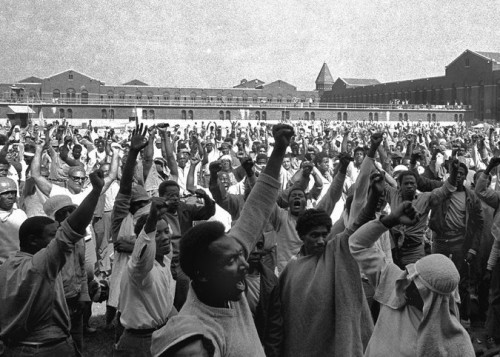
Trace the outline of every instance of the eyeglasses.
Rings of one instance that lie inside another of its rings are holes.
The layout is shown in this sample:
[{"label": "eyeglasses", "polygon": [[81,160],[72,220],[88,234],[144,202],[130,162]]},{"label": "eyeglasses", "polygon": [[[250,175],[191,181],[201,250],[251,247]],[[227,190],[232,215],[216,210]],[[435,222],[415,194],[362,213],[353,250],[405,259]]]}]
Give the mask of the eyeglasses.
[{"label": "eyeglasses", "polygon": [[84,182],[86,179],[86,177],[72,176],[70,177],[72,181],[76,182],[81,181],[79,182]]}]

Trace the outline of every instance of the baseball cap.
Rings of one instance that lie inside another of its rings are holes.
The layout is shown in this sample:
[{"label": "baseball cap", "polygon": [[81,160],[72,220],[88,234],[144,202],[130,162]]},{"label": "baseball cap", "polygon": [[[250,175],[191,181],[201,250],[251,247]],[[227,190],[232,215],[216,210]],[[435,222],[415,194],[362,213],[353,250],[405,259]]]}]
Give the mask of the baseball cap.
[{"label": "baseball cap", "polygon": [[78,205],[74,204],[69,196],[65,195],[54,195],[56,196],[49,197],[45,203],[44,202],[43,209],[44,211],[47,216],[53,219],[55,218],[55,213],[61,209],[68,206],[78,207]]}]

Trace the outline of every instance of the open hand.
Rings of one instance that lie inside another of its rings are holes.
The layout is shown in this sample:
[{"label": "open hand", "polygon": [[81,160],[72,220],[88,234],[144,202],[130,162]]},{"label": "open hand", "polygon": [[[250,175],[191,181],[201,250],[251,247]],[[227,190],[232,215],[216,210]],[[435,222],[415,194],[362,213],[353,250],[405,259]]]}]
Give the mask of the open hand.
[{"label": "open hand", "polygon": [[140,151],[148,145],[148,141],[146,138],[146,134],[148,130],[148,127],[143,125],[143,123],[142,122],[139,126],[138,122],[136,122],[136,127],[132,132],[132,136],[130,140],[130,150],[132,150],[138,152]]}]

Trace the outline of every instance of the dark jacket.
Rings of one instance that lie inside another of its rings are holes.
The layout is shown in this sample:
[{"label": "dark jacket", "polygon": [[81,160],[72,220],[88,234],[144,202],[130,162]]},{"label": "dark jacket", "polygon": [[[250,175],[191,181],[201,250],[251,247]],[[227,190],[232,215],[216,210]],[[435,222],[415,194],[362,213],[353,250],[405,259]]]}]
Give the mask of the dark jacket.
[{"label": "dark jacket", "polygon": [[[465,241],[463,247],[463,251],[466,252],[471,248],[476,254],[479,252],[480,244],[480,240],[484,224],[483,212],[480,200],[476,195],[475,192],[465,187],[466,201]],[[432,208],[431,214],[429,222],[429,226],[436,234],[435,239],[438,239],[444,235],[449,229],[446,223],[445,217],[450,205],[450,200],[448,199],[436,206]]]},{"label": "dark jacket", "polygon": [[[207,220],[216,213],[215,202],[208,198],[203,205],[188,204],[184,202],[180,201],[177,211],[177,218],[179,223],[180,233],[183,235],[187,230],[193,226],[193,221]],[[174,301],[174,305],[179,311],[185,301],[187,296],[187,292],[189,288],[189,279],[181,269],[180,266],[179,254],[180,240],[183,238],[172,239],[172,250],[171,271],[174,278],[177,282]]]},{"label": "dark jacket", "polygon": [[[475,192],[466,187],[464,187],[466,195],[466,205],[465,242],[463,247],[464,253],[471,249],[476,253],[479,252],[480,240],[484,224],[483,213],[481,203]],[[449,229],[446,224],[446,214],[448,211],[450,203],[449,198],[439,204],[432,207],[429,223],[429,227],[436,233],[435,239],[438,239],[444,235]],[[418,190],[423,191],[428,191],[443,185],[443,181],[430,180],[424,177],[419,176],[417,183]]]},{"label": "dark jacket", "polygon": [[257,304],[254,320],[261,342],[264,343],[265,329],[266,324],[269,314],[270,301],[272,292],[274,288],[278,283],[278,279],[272,270],[270,269],[264,264],[260,261],[258,268],[260,275],[260,293],[258,305]]}]

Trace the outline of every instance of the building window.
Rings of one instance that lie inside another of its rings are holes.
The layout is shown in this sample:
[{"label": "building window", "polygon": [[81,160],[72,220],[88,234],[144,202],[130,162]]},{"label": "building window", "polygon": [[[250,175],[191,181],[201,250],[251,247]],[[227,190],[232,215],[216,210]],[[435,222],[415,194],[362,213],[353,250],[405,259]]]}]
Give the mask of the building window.
[{"label": "building window", "polygon": [[109,117],[110,119],[114,119],[115,118],[115,114],[114,109],[110,109],[109,113]]},{"label": "building window", "polygon": [[463,114],[459,114],[459,121],[462,121],[463,119]]},{"label": "building window", "polygon": [[403,114],[401,113],[399,113],[399,117],[398,115],[400,121],[403,121]]},{"label": "building window", "polygon": [[348,120],[348,116],[347,112],[344,112],[343,115],[343,120],[346,121]]},{"label": "building window", "polygon": [[267,97],[267,101],[268,103],[272,103],[273,99],[272,95],[268,95]]},{"label": "building window", "polygon": [[188,118],[192,120],[193,118],[194,120],[194,115],[193,110],[189,110],[188,113]]},{"label": "building window", "polygon": [[404,117],[403,115],[404,119],[404,121],[408,121],[408,114],[406,113],[404,113]]},{"label": "building window", "polygon": [[88,91],[86,90],[82,90],[81,95],[81,103],[84,104],[88,104],[88,97],[89,99]]},{"label": "building window", "polygon": [[378,113],[374,113],[374,121],[378,122],[379,118],[379,114]]},{"label": "building window", "polygon": [[370,112],[369,115],[369,120],[370,122],[373,121],[373,113]]},{"label": "building window", "polygon": [[68,76],[69,81],[70,80],[73,80],[73,73],[70,72]]},{"label": "building window", "polygon": [[137,90],[135,95],[137,100],[141,100],[142,98],[142,92],[138,91]]},{"label": "building window", "polygon": [[248,100],[248,96],[245,92],[242,96],[242,100],[245,104]]},{"label": "building window", "polygon": [[264,111],[262,113],[262,120],[264,120],[264,122],[267,118],[267,113],[268,112]]},{"label": "building window", "polygon": [[340,121],[342,120],[342,114],[343,113],[339,112],[337,114],[337,120]]},{"label": "building window", "polygon": [[124,91],[120,91],[119,94],[119,98],[120,100],[124,100],[125,98],[125,93]]},{"label": "building window", "polygon": [[231,120],[231,112],[230,111],[226,111],[226,120]]},{"label": "building window", "polygon": [[155,119],[155,111],[151,109],[150,111],[149,109],[149,119]]},{"label": "building window", "polygon": [[110,91],[107,92],[107,98],[109,99],[113,99],[114,97],[114,92],[110,90]]},{"label": "building window", "polygon": [[174,96],[174,100],[179,101],[180,99],[180,93],[175,93]]},{"label": "building window", "polygon": [[255,120],[260,120],[260,111],[256,111],[255,114]]},{"label": "building window", "polygon": [[55,98],[59,99],[60,97],[60,90],[56,89],[54,89],[53,92],[53,98]]},{"label": "building window", "polygon": [[435,122],[436,122],[436,115],[434,112],[432,115],[432,121]]},{"label": "building window", "polygon": [[69,88],[66,93],[67,99],[70,103],[74,102],[76,98],[76,93],[74,89],[73,88]]},{"label": "building window", "polygon": [[465,58],[465,67],[468,68],[470,67],[470,62],[469,58]]},{"label": "building window", "polygon": [[257,95],[253,95],[253,102],[256,103],[258,102],[258,96]]},{"label": "building window", "polygon": [[427,119],[430,123],[431,121],[431,115],[429,112],[427,115]]},{"label": "building window", "polygon": [[457,122],[458,120],[458,114],[454,114],[454,121]]},{"label": "building window", "polygon": [[311,112],[310,114],[310,118],[313,122],[315,119],[315,112]]},{"label": "building window", "polygon": [[73,118],[73,112],[71,108],[68,108],[66,112],[67,114],[67,118],[69,119]]},{"label": "building window", "polygon": [[226,95],[226,98],[227,102],[232,102],[232,94],[230,93]]},{"label": "building window", "polygon": [[305,121],[309,120],[309,112],[305,112],[304,115],[304,120],[307,120]]},{"label": "building window", "polygon": [[191,101],[195,101],[197,96],[195,92],[191,92],[190,95],[190,97]]},{"label": "building window", "polygon": [[224,112],[223,111],[219,111],[219,120],[224,120]]},{"label": "building window", "polygon": [[282,97],[283,96],[279,95],[277,97],[277,103],[281,103],[282,101]]},{"label": "building window", "polygon": [[152,92],[147,92],[147,98],[148,100],[152,100],[154,95],[153,94]]},{"label": "building window", "polygon": [[163,100],[168,101],[169,99],[169,94],[168,92],[164,92],[163,95]]},{"label": "building window", "polygon": [[187,111],[183,110],[181,112],[181,118],[182,120],[186,120],[186,112]]},{"label": "building window", "polygon": [[102,109],[101,112],[101,118],[103,119],[107,119],[107,113],[106,109]]},{"label": "building window", "polygon": [[143,109],[145,110],[142,110],[142,119],[148,119],[148,114],[147,110]]}]

